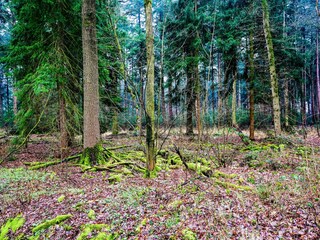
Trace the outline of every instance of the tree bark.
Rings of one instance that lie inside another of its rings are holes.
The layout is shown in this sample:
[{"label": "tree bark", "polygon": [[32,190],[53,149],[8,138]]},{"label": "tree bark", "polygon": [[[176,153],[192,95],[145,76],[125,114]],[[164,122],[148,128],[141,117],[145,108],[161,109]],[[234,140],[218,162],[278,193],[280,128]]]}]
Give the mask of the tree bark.
[{"label": "tree bark", "polygon": [[160,70],[160,96],[161,108],[161,112],[163,120],[164,123],[167,124],[167,120],[165,102],[165,97],[164,78],[164,56],[165,52],[164,47],[165,27],[165,22],[167,20],[164,20],[163,22],[162,20],[163,27],[161,37],[161,51]]},{"label": "tree bark", "polygon": [[115,135],[119,134],[119,126],[118,115],[118,111],[116,107],[114,107],[112,111],[113,114],[112,119],[112,134]]},{"label": "tree bark", "polygon": [[316,43],[316,78],[317,98],[317,105],[316,103],[317,109],[317,118],[319,122],[320,116],[320,78],[319,61],[319,31],[317,28]]},{"label": "tree bark", "polygon": [[237,84],[236,75],[234,72],[233,77],[233,84],[232,101],[232,125],[233,127],[237,127],[236,114],[237,97],[237,93],[236,89],[238,88],[236,88]]},{"label": "tree bark", "polygon": [[186,120],[186,135],[192,135],[194,134],[193,129],[193,117],[194,103],[195,105],[194,98],[194,79],[193,70],[194,70],[190,65],[188,66],[187,67],[187,77],[186,96],[187,113]]},{"label": "tree bark", "polygon": [[196,64],[194,69],[195,79],[195,88],[196,100],[195,98],[196,104],[196,117],[197,125],[198,137],[199,141],[201,139],[202,131],[201,113],[200,93],[200,88],[201,90],[200,83],[200,78],[199,73],[198,64]]},{"label": "tree bark", "polygon": [[154,170],[155,166],[155,127],[154,104],[154,38],[152,20],[152,0],[145,0],[146,25],[146,32],[147,66],[147,73],[146,96],[146,136],[147,158],[147,169],[149,172]]},{"label": "tree bark", "polygon": [[221,127],[222,123],[223,116],[222,111],[223,100],[222,97],[222,85],[221,68],[221,60],[220,53],[218,53],[217,61],[218,79],[218,127]]},{"label": "tree bark", "polygon": [[83,0],[82,11],[82,35],[83,57],[83,71],[84,93],[84,131],[83,136],[84,148],[93,148],[100,140],[99,108],[99,89],[98,58],[97,49],[96,26],[96,13],[95,0]]},{"label": "tree bark", "polygon": [[270,79],[271,85],[273,112],[273,117],[275,134],[276,136],[281,134],[281,129],[280,108],[280,102],[279,98],[278,81],[276,71],[275,59],[274,55],[273,42],[271,32],[269,17],[269,9],[267,0],[261,0],[263,12],[263,25],[265,38],[266,42],[268,57],[269,65]]},{"label": "tree bark", "polygon": [[250,123],[249,132],[250,132],[249,136],[250,140],[254,140],[255,139],[254,132],[255,130],[254,119],[254,75],[255,68],[254,67],[254,45],[253,32],[251,29],[250,34],[249,45],[249,113]]},{"label": "tree bark", "polygon": [[173,121],[173,97],[172,82],[173,84],[172,80],[172,76],[169,72],[169,77],[168,94],[168,106],[169,120],[170,122]]},{"label": "tree bark", "polygon": [[[4,122],[3,119],[4,121],[3,116],[4,118],[3,113],[3,97],[1,93],[0,94],[0,118],[1,121],[0,124],[1,127]],[[1,87],[0,89],[1,91]]]},{"label": "tree bark", "polygon": [[69,145],[69,140],[67,128],[67,124],[66,107],[65,99],[62,92],[62,86],[59,85],[58,87],[59,99],[59,118],[60,138],[60,146],[61,158],[63,159],[65,156],[67,152]]}]

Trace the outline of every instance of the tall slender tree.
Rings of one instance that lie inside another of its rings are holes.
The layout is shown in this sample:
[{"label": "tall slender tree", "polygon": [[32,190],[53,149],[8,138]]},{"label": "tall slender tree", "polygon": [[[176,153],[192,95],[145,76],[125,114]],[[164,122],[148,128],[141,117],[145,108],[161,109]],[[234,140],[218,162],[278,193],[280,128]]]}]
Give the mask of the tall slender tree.
[{"label": "tall slender tree", "polygon": [[98,61],[97,45],[96,28],[96,0],[83,0],[82,11],[82,35],[83,57],[83,71],[84,93],[84,110],[83,114],[84,118],[84,122],[83,137],[84,148],[93,148],[99,143],[100,139],[99,109],[99,84]]},{"label": "tall slender tree", "polygon": [[278,81],[276,71],[275,57],[274,55],[273,42],[271,32],[270,22],[269,15],[269,8],[267,0],[261,0],[262,7],[263,13],[263,25],[268,56],[269,64],[269,68],[271,87],[272,96],[273,116],[275,134],[277,135],[281,134],[280,103],[279,96]]},{"label": "tall slender tree", "polygon": [[147,169],[149,173],[154,170],[156,161],[155,160],[155,117],[154,113],[155,109],[154,104],[154,38],[152,20],[152,0],[145,0],[146,25],[146,37],[147,71],[146,96],[146,131],[147,129],[146,137],[147,159]]}]

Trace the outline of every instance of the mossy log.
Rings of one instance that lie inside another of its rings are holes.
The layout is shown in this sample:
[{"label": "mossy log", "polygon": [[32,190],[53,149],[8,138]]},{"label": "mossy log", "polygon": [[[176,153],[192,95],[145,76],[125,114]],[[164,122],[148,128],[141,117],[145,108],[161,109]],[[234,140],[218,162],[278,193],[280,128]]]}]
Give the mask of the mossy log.
[{"label": "mossy log", "polygon": [[38,231],[47,229],[52,226],[58,224],[59,224],[64,221],[68,219],[73,216],[70,214],[66,214],[68,215],[60,215],[53,219],[44,221],[44,222],[33,228],[32,231],[33,233],[38,232]]},{"label": "mossy log", "polygon": [[73,160],[80,158],[81,155],[79,154],[75,155],[74,155],[61,160],[50,161],[46,162],[24,162],[25,165],[29,166],[29,169],[32,170],[36,170],[42,168],[44,168],[50,166],[59,164],[65,162]]},{"label": "mossy log", "polygon": [[[93,239],[99,239],[98,237],[100,233],[109,231],[110,230],[110,226],[106,224],[86,224],[82,226],[82,231],[78,237],[77,236],[77,240],[80,240],[87,239],[88,235],[92,234],[92,232],[99,232],[97,236]],[[107,238],[100,238],[103,239],[116,239],[114,238],[109,238],[109,234]]]},{"label": "mossy log", "polygon": [[215,183],[218,185],[227,189],[231,188],[237,190],[246,191],[250,191],[254,190],[252,188],[248,186],[244,186],[235,184],[228,182],[224,182],[217,180],[215,180]]}]

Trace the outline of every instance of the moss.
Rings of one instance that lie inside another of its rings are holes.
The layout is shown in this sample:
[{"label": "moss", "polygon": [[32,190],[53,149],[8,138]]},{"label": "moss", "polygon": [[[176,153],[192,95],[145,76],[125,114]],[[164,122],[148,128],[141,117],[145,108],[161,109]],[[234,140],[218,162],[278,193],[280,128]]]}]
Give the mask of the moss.
[{"label": "moss", "polygon": [[[83,240],[87,239],[87,236],[93,232],[96,231],[109,231],[110,229],[109,225],[105,224],[86,224],[82,226],[82,231],[77,238],[77,240]],[[98,239],[96,238],[100,235],[99,234],[94,238],[92,239]],[[107,239],[116,239],[114,238],[104,238]],[[101,238],[101,235],[100,236]]]},{"label": "moss", "polygon": [[111,173],[108,179],[109,183],[112,184],[117,183],[115,182],[120,182],[122,179],[122,175],[120,174],[115,174]]},{"label": "moss", "polygon": [[32,165],[28,168],[31,170],[36,170],[42,168],[43,168],[54,165],[61,163],[61,160],[56,160],[58,161],[41,162],[35,162],[29,165]]},{"label": "moss", "polygon": [[128,168],[124,167],[121,169],[121,172],[126,175],[132,175],[132,170],[131,172]]},{"label": "moss", "polygon": [[66,214],[68,215],[60,215],[53,219],[44,221],[44,222],[33,228],[32,231],[33,233],[37,232],[41,230],[47,229],[52,226],[60,223],[68,219],[73,216],[70,214]]},{"label": "moss", "polygon": [[216,178],[221,178],[219,177],[231,179],[233,178],[235,178],[238,176],[235,174],[230,174],[224,173],[220,171],[216,170],[213,174],[212,176]]},{"label": "moss", "polygon": [[248,166],[252,168],[258,168],[263,166],[263,162],[261,161],[256,160],[252,160],[248,162]]},{"label": "moss", "polygon": [[70,231],[74,228],[70,225],[64,224],[63,227],[65,231]]},{"label": "moss", "polygon": [[214,182],[218,185],[223,187],[227,189],[230,188],[243,191],[252,191],[252,188],[248,186],[237,185],[229,182],[224,182],[217,180]]},{"label": "moss", "polygon": [[159,168],[156,167],[154,170],[150,171],[146,169],[144,171],[144,178],[156,178],[157,176],[157,175]]},{"label": "moss", "polygon": [[167,205],[169,206],[167,207],[174,209],[176,209],[180,207],[183,203],[183,201],[179,199],[180,200],[175,200]]},{"label": "moss", "polygon": [[197,238],[196,234],[194,232],[187,228],[187,229],[182,230],[183,239],[186,240],[196,240]]},{"label": "moss", "polygon": [[147,219],[145,217],[137,227],[135,230],[136,233],[140,233],[141,231],[141,229],[144,225],[145,227],[147,223]]},{"label": "moss", "polygon": [[94,146],[94,147],[85,148],[80,158],[79,164],[81,164],[87,166],[99,165],[103,165],[107,163],[107,160],[110,156],[111,152],[106,150],[106,152],[101,143],[99,143]]},{"label": "moss", "polygon": [[65,195],[62,195],[58,197],[57,201],[60,203],[64,201],[65,197]]},{"label": "moss", "polygon": [[96,215],[94,210],[90,209],[88,213],[89,214],[87,214],[89,219],[94,220],[96,219]]},{"label": "moss", "polygon": [[182,162],[179,156],[175,154],[171,154],[173,155],[169,155],[168,162],[169,164],[174,165],[182,165]]},{"label": "moss", "polygon": [[199,161],[202,165],[209,166],[210,165],[208,161],[206,160],[208,159],[202,158],[198,158],[198,163]]},{"label": "moss", "polygon": [[19,215],[14,218],[12,218],[8,219],[6,223],[1,227],[0,232],[0,239],[2,240],[6,240],[10,238],[6,237],[10,230],[14,233],[21,227],[24,225],[25,221],[25,219],[20,215]]},{"label": "moss", "polygon": [[199,163],[187,163],[188,168],[192,170],[197,172],[199,174],[203,174],[207,175],[206,173],[212,170],[211,169],[211,168],[207,166],[204,166]]}]

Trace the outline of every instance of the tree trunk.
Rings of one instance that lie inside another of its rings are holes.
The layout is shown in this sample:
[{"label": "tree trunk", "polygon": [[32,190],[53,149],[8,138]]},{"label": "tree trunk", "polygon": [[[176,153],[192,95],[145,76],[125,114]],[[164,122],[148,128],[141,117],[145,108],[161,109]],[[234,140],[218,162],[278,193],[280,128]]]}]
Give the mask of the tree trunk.
[{"label": "tree trunk", "polygon": [[280,108],[279,94],[278,85],[278,81],[276,73],[276,69],[274,53],[273,44],[270,26],[269,16],[269,12],[267,0],[261,0],[262,4],[263,14],[263,25],[265,37],[267,48],[269,64],[270,79],[271,83],[272,100],[273,108],[273,117],[275,133],[276,136],[281,134],[281,129]]},{"label": "tree trunk", "polygon": [[140,82],[139,80],[140,88],[139,102],[140,102],[139,114],[137,118],[137,125],[139,133],[139,135],[141,138],[143,134],[142,123],[143,116],[144,110],[144,80],[142,70],[142,60],[140,59],[138,64],[139,66],[139,70]]},{"label": "tree trunk", "polygon": [[197,125],[198,137],[199,141],[201,139],[202,131],[201,113],[200,95],[200,89],[201,91],[200,82],[200,78],[199,73],[198,64],[196,64],[194,69],[195,81],[195,85],[196,103],[196,117]]},{"label": "tree trunk", "polygon": [[222,114],[223,116],[222,111],[223,100],[222,97],[222,85],[221,68],[221,60],[219,52],[218,55],[217,59],[218,81],[218,127],[221,127],[222,123],[222,118],[223,120]]},{"label": "tree trunk", "polygon": [[15,93],[16,93],[16,89],[14,87],[13,90],[13,110],[14,116],[16,116],[18,112],[18,101],[17,97]]},{"label": "tree trunk", "polygon": [[[284,114],[285,128],[288,129],[289,127],[289,86],[288,79],[285,75],[284,80]],[[287,12],[283,11],[283,38],[284,40],[287,38],[286,25],[286,13]]]},{"label": "tree trunk", "polygon": [[[142,142],[142,136],[143,134],[142,123],[144,111],[144,85],[143,68],[143,64],[142,62],[143,60],[144,46],[142,41],[140,41],[140,54],[138,62],[139,73],[140,81],[139,80],[140,88],[139,102],[140,102],[139,114],[137,117],[137,125],[139,133],[140,139],[141,144]],[[141,33],[141,19],[140,6],[138,9],[138,18],[139,32],[139,36]]]},{"label": "tree trunk", "polygon": [[236,87],[237,85],[236,75],[234,72],[233,79],[233,84],[232,101],[232,125],[233,127],[237,127],[236,115],[237,95]]},{"label": "tree trunk", "polygon": [[112,134],[115,135],[119,134],[119,126],[118,115],[118,111],[116,107],[114,107],[112,111],[113,112],[112,121]]},{"label": "tree trunk", "polygon": [[194,101],[194,78],[193,71],[194,69],[190,67],[192,66],[187,66],[187,77],[186,96],[187,113],[186,120],[186,135],[192,135],[194,134],[193,129],[193,119]]},{"label": "tree trunk", "polygon": [[169,77],[168,94],[168,106],[169,120],[170,122],[173,121],[173,97],[172,82],[173,84],[172,80],[172,76],[169,72]]},{"label": "tree trunk", "polygon": [[317,109],[317,119],[319,122],[320,116],[320,79],[319,62],[319,31],[317,28],[316,45],[316,85],[317,91],[316,89],[317,95],[317,105],[316,103]]},{"label": "tree trunk", "polygon": [[164,56],[165,52],[164,47],[165,26],[165,21],[164,19],[162,32],[161,39],[161,51],[160,70],[160,94],[161,112],[164,124],[166,124],[167,121],[165,103],[165,99],[164,80]]},{"label": "tree trunk", "polygon": [[[1,122],[0,123],[0,127],[2,127],[2,125],[4,122],[3,116],[4,118],[3,111],[3,97],[1,93],[0,94],[0,118]],[[1,87],[0,89],[1,91]]]},{"label": "tree trunk", "polygon": [[84,93],[84,130],[83,136],[84,148],[93,148],[100,140],[99,110],[99,89],[98,58],[97,49],[96,26],[96,13],[95,0],[83,0],[82,13],[82,35],[83,57],[83,71]]},{"label": "tree trunk", "polygon": [[147,60],[147,73],[146,96],[146,136],[147,158],[147,169],[149,173],[154,170],[155,166],[155,131],[154,100],[154,40],[152,20],[152,0],[145,0],[146,25],[146,38]]},{"label": "tree trunk", "polygon": [[250,33],[249,46],[249,90],[249,101],[250,123],[249,132],[250,132],[249,136],[250,140],[255,140],[254,133],[255,128],[254,123],[254,78],[254,70],[255,72],[254,63],[254,45],[253,32],[251,29]]},{"label": "tree trunk", "polygon": [[59,85],[58,87],[59,99],[59,118],[60,138],[60,148],[61,156],[62,160],[66,156],[68,149],[70,140],[69,142],[69,140],[67,126],[66,106],[65,99],[62,93],[62,86]]}]

